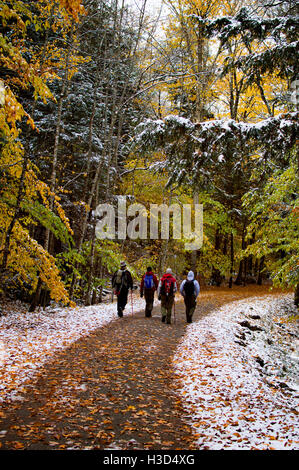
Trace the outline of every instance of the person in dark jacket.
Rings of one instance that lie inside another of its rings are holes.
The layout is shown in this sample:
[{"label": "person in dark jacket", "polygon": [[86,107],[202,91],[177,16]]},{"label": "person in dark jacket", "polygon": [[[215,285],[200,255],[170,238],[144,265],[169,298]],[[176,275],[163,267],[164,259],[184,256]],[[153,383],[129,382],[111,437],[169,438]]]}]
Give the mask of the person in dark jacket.
[{"label": "person in dark jacket", "polygon": [[194,279],[194,275],[193,271],[189,271],[188,276],[187,274],[187,279],[183,281],[180,287],[180,294],[184,297],[184,301],[186,309],[186,319],[187,323],[192,323],[192,317],[194,313],[196,306],[196,300],[199,294],[200,290],[200,286],[197,280]]},{"label": "person in dark jacket", "polygon": [[151,267],[147,267],[147,271],[143,276],[141,280],[140,289],[140,297],[144,296],[146,304],[145,307],[145,316],[147,317],[151,317],[152,313],[154,298],[154,294],[157,289],[158,285],[158,280],[154,273],[153,274],[152,269]]},{"label": "person in dark jacket", "polygon": [[128,297],[128,293],[129,289],[133,290],[133,280],[131,274],[126,267],[126,263],[123,261],[120,265],[120,269],[113,274],[112,281],[112,287],[114,291],[117,296],[117,312],[119,317],[123,317],[123,311],[127,303]]}]

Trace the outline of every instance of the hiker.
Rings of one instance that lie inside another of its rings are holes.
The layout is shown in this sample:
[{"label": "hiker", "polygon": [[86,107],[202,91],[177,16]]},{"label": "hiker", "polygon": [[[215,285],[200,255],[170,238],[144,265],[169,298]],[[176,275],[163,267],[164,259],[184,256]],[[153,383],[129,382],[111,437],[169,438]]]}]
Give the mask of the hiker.
[{"label": "hiker", "polygon": [[182,283],[180,287],[180,292],[184,299],[186,310],[186,317],[187,323],[192,323],[192,317],[196,307],[196,299],[199,294],[200,290],[200,286],[197,280],[194,279],[194,275],[193,271],[189,271],[187,278]]},{"label": "hiker", "polygon": [[126,268],[126,264],[123,260],[120,265],[120,269],[113,274],[112,281],[112,287],[114,291],[117,296],[117,312],[119,317],[123,317],[123,311],[127,303],[129,289],[133,290],[133,280],[130,272]]},{"label": "hiker", "polygon": [[174,303],[174,296],[177,289],[177,285],[176,280],[173,275],[171,268],[168,268],[165,273],[160,280],[158,287],[158,299],[161,300],[161,306],[162,322],[166,321],[167,325],[171,323],[171,317],[172,307]]},{"label": "hiker", "polygon": [[145,316],[147,317],[151,317],[152,313],[154,298],[154,294],[157,289],[158,285],[158,280],[154,273],[153,274],[152,269],[151,267],[147,267],[147,272],[143,275],[140,286],[140,297],[144,296],[146,304],[145,307]]}]

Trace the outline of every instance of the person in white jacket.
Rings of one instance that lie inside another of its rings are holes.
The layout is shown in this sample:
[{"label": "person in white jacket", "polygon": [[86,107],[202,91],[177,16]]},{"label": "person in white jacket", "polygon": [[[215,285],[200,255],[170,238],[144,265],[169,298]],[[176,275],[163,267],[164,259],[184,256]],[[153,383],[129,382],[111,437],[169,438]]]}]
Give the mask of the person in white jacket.
[{"label": "person in white jacket", "polygon": [[194,275],[193,271],[189,271],[187,278],[182,283],[180,287],[180,292],[184,299],[185,304],[186,308],[186,319],[188,323],[192,323],[192,317],[194,313],[196,306],[196,301],[200,291],[200,286],[197,280],[194,279]]}]

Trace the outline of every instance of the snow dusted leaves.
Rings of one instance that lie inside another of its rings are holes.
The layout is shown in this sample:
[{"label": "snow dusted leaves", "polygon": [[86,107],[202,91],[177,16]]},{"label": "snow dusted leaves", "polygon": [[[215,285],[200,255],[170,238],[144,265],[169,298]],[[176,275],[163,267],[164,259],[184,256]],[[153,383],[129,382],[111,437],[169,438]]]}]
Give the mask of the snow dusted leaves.
[{"label": "snow dusted leaves", "polygon": [[[175,382],[183,402],[199,448],[220,449],[298,449],[297,412],[298,404],[295,379],[298,375],[298,352],[295,348],[296,324],[292,317],[294,309],[292,296],[282,298],[264,297],[230,303],[187,327],[186,333],[176,352],[174,359]],[[22,398],[23,388],[32,382],[41,365],[54,356],[56,350],[68,347],[72,342],[117,318],[115,304],[91,306],[74,309],[66,308],[49,308],[45,311],[26,312],[24,304],[16,303],[11,310],[3,309],[5,316],[0,318],[0,356],[5,362],[0,362],[1,384],[0,393],[1,401]],[[145,342],[142,337],[141,349],[149,361],[156,356],[158,343],[150,333]],[[72,381],[67,379],[57,391],[57,397],[52,395],[50,407],[55,408],[57,401],[64,397],[66,406]],[[87,383],[84,371],[81,381],[76,381],[76,390],[86,393]],[[134,298],[134,311],[144,308],[144,300]],[[130,347],[135,350],[135,343],[132,337]],[[127,315],[131,315],[131,306],[128,304]],[[115,366],[115,358],[112,354],[113,371]],[[131,406],[123,411],[134,412]],[[106,347],[97,352],[105,354]],[[109,381],[108,375],[100,379]],[[136,341],[140,342],[140,336],[135,336]],[[69,412],[74,413],[70,404]],[[139,381],[145,380],[141,374]]]},{"label": "snow dusted leaves", "polygon": [[161,146],[163,147],[165,142],[173,139],[177,139],[180,134],[184,135],[191,132],[195,129],[195,124],[190,120],[180,116],[174,115],[167,115],[164,120],[160,119],[156,120],[148,119],[137,126],[135,136],[135,144],[147,150],[157,149]]},{"label": "snow dusted leaves", "polygon": [[[253,15],[247,8],[241,8],[235,17],[225,16],[206,22],[207,29],[210,34],[220,33],[219,38],[224,43],[228,42],[231,38],[243,33],[245,40],[249,43],[253,38],[258,39],[264,39],[270,35],[277,39],[284,38],[286,34],[289,38],[296,36],[298,29],[298,17],[294,16],[286,16],[267,18]],[[245,34],[249,35],[246,38]]]},{"label": "snow dusted leaves", "polygon": [[[206,21],[205,25],[208,34],[212,36],[216,34],[223,45],[229,44],[232,38],[242,37],[243,43],[247,46],[252,45],[254,40],[265,41],[269,40],[265,51],[254,53],[242,56],[235,62],[234,67],[242,69],[247,78],[247,82],[254,82],[257,76],[270,73],[278,73],[280,77],[284,78],[290,81],[296,79],[297,73],[296,65],[298,58],[298,16],[292,14],[279,17],[266,18],[253,15],[247,8],[242,8],[235,17],[221,17],[211,21]],[[226,69],[230,68],[228,59]],[[273,39],[275,42],[273,47]]]},{"label": "snow dusted leaves", "polygon": [[[28,312],[25,305],[19,302],[3,307],[4,316],[0,317],[0,403],[6,400],[21,400],[25,385],[29,383],[37,371],[46,361],[50,359],[57,350],[66,348],[73,342],[117,318],[116,311],[116,303],[73,308],[54,308],[48,307],[45,311],[39,310]],[[143,299],[134,298],[134,311],[140,311],[144,306]],[[131,315],[131,305],[128,304],[125,314]]]},{"label": "snow dusted leaves", "polygon": [[[187,332],[174,357],[174,365],[181,396],[185,403],[188,419],[193,427],[198,448],[215,449],[298,449],[298,396],[295,382],[286,383],[279,377],[271,374],[280,374],[284,369],[282,362],[283,351],[275,355],[267,340],[263,326],[273,318],[273,311],[282,318],[286,306],[283,300],[267,297],[263,299],[257,298],[250,301],[237,301],[221,308],[212,314],[189,326]],[[287,367],[298,367],[298,357],[293,357]],[[262,327],[255,325],[253,318],[260,317]],[[280,341],[272,328],[273,342]],[[251,330],[245,327],[244,324],[251,326]],[[268,364],[266,372],[262,370]],[[293,301],[289,298],[289,305]]]},{"label": "snow dusted leaves", "polygon": [[0,341],[0,367],[4,364],[5,356],[5,347],[3,341]]},{"label": "snow dusted leaves", "polygon": [[169,183],[180,183],[195,184],[200,176],[206,174],[206,170],[226,165],[227,161],[240,162],[244,164],[248,160],[248,164],[253,163],[250,158],[245,159],[245,155],[258,154],[262,160],[264,154],[277,159],[283,158],[294,147],[298,133],[298,113],[288,113],[269,118],[255,123],[239,122],[232,119],[222,119],[196,123],[179,116],[169,115],[163,120],[147,120],[136,128],[135,146],[145,152],[163,150],[167,157],[160,162],[155,164],[155,169],[167,168],[170,175]]}]

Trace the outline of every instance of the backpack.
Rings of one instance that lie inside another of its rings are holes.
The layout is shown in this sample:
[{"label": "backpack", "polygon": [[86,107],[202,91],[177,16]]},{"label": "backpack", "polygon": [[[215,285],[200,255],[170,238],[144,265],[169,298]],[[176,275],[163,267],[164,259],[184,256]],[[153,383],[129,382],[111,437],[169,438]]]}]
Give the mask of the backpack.
[{"label": "backpack", "polygon": [[124,272],[123,270],[118,270],[115,277],[114,282],[114,287],[119,287],[121,286],[123,282]]},{"label": "backpack", "polygon": [[144,278],[144,288],[146,289],[150,289],[154,288],[154,286],[153,275],[150,275],[146,274]]},{"label": "backpack", "polygon": [[184,284],[184,290],[185,294],[187,297],[191,296],[195,294],[195,288],[194,281],[192,280],[186,280]]},{"label": "backpack", "polygon": [[165,295],[167,296],[173,294],[174,286],[174,282],[173,278],[164,278],[166,279],[162,279],[160,293]]},{"label": "backpack", "polygon": [[129,284],[129,280],[128,277],[129,273],[126,269],[124,272],[123,270],[122,281],[122,286],[125,286],[123,287],[128,288]]}]

